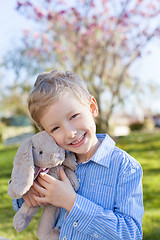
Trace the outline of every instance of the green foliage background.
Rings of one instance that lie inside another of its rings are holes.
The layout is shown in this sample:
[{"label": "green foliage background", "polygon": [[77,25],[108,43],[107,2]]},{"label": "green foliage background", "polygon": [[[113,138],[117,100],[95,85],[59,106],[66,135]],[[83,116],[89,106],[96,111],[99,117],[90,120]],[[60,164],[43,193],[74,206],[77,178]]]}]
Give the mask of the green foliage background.
[{"label": "green foliage background", "polygon": [[[142,165],[144,174],[143,179],[144,203],[145,211],[143,223],[143,227],[144,237],[145,240],[159,240],[160,238],[160,177],[160,132],[155,132],[153,133],[135,133],[130,135],[126,137],[120,137],[116,139],[117,145],[121,148],[125,150],[139,161]],[[17,149],[17,146],[7,147],[0,146],[0,151],[0,235],[8,238],[11,240],[24,240],[29,239],[31,240],[36,239],[36,232],[39,216],[41,213],[41,211],[36,215],[27,229],[20,233],[18,233],[13,229],[12,224],[12,220],[15,213],[12,207],[12,202],[7,193],[7,188],[10,177],[12,166],[13,159]]]}]

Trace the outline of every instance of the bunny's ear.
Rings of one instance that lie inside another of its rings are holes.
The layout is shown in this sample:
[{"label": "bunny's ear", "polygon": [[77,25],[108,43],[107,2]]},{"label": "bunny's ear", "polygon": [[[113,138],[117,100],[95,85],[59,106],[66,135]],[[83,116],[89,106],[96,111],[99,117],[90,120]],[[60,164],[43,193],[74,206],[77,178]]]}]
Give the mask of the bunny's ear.
[{"label": "bunny's ear", "polygon": [[34,162],[32,152],[32,142],[30,138],[28,138],[18,149],[14,159],[13,166],[12,174],[10,183],[8,187],[8,193],[11,198],[17,198],[15,199],[22,197],[30,188],[33,184],[34,178]]}]

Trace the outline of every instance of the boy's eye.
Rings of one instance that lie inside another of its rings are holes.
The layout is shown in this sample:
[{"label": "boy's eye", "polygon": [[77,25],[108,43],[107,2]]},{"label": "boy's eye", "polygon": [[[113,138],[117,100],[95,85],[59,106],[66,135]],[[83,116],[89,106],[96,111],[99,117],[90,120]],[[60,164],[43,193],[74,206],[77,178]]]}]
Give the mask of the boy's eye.
[{"label": "boy's eye", "polygon": [[79,113],[75,114],[70,118],[72,119],[76,118],[79,114]]},{"label": "boy's eye", "polygon": [[59,127],[54,127],[51,132],[52,132],[56,131]]}]

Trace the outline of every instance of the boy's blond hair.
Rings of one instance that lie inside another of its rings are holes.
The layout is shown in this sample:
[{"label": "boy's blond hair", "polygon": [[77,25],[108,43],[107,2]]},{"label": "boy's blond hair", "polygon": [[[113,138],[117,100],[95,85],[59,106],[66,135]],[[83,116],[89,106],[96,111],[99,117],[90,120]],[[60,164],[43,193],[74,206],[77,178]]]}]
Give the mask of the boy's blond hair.
[{"label": "boy's blond hair", "polygon": [[73,93],[78,100],[83,104],[85,105],[89,103],[91,95],[90,94],[84,81],[81,80],[79,76],[72,72],[66,71],[68,72],[63,72],[56,70],[54,71],[41,73],[37,78],[33,88],[30,93],[28,99],[28,108],[31,116],[37,126],[40,130],[44,130],[40,123],[40,119],[43,114],[48,106],[56,102],[64,93],[69,92]]}]

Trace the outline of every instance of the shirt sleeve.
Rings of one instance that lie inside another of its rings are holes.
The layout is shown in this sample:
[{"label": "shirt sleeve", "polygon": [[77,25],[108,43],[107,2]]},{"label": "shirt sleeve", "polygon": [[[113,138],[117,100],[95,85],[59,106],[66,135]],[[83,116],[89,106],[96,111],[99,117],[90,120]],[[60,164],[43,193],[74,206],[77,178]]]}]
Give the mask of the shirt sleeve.
[{"label": "shirt sleeve", "polygon": [[16,212],[17,211],[22,207],[22,205],[24,202],[23,198],[19,198],[21,199],[14,199],[12,200],[13,208]]},{"label": "shirt sleeve", "polygon": [[78,194],[74,205],[71,211],[68,215],[64,223],[71,226],[78,231],[82,232],[85,234],[87,234],[95,239],[113,239],[121,239],[125,240],[132,239],[142,239],[142,231],[143,205],[142,180],[142,169],[138,162],[131,161],[127,158],[122,162],[117,181],[115,201],[115,205],[113,210],[107,210],[91,201]]}]

